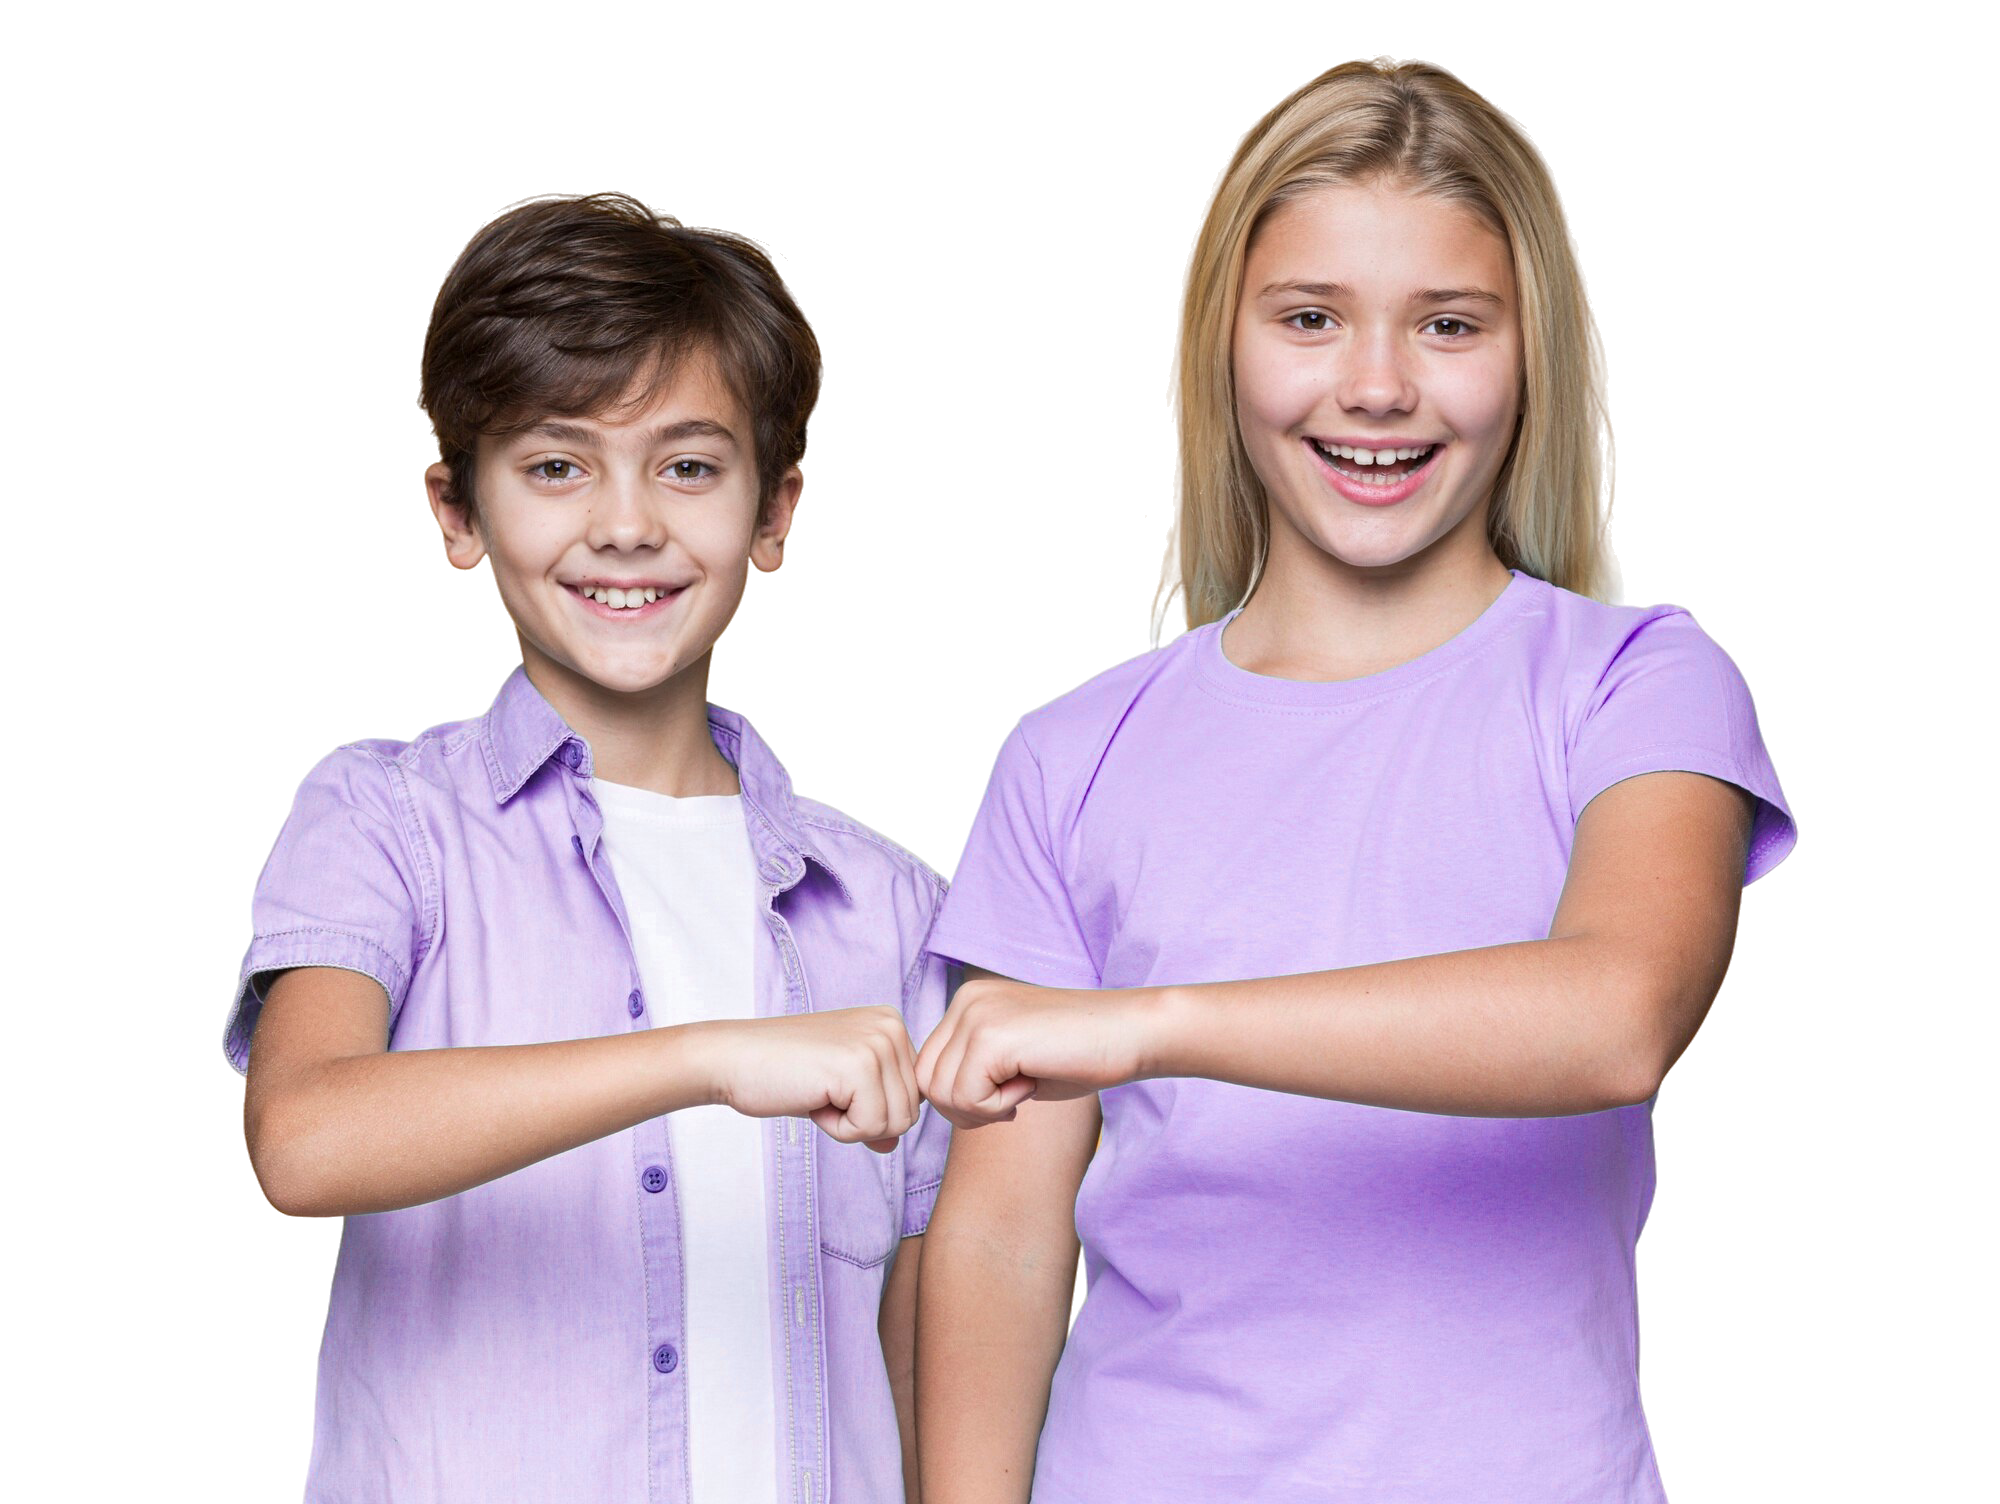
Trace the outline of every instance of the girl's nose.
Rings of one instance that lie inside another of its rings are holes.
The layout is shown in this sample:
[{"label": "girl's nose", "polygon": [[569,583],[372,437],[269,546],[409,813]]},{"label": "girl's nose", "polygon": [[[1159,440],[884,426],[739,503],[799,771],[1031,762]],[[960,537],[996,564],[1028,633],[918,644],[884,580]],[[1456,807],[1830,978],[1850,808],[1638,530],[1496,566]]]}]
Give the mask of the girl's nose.
[{"label": "girl's nose", "polygon": [[1348,344],[1336,386],[1336,398],[1346,410],[1380,415],[1413,411],[1420,399],[1409,366],[1396,340],[1390,335],[1372,335]]}]

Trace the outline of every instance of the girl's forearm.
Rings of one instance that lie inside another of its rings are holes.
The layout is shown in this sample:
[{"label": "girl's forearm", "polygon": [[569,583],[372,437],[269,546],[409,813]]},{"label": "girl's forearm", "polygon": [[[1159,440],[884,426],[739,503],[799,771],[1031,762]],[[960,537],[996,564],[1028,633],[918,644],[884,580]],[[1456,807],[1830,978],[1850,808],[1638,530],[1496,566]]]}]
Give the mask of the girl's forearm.
[{"label": "girl's forearm", "polygon": [[1025,1504],[1029,1497],[1037,1448],[1054,1372],[1066,1338],[1077,1251],[1075,1237],[1035,1239],[975,1205],[953,1210],[942,1197],[928,1230],[919,1294],[916,1390],[923,1495],[960,1504]]},{"label": "girl's forearm", "polygon": [[1325,972],[1244,981],[1137,990],[1131,1001],[1146,1017],[1144,1076],[1198,1076],[1284,1092],[1415,1111],[1472,1116],[1554,1116],[1603,1110],[1647,1099],[1671,1062],[1659,1019],[1672,1011],[1649,990],[1654,984],[1611,949],[1583,936],[1487,947]]},{"label": "girl's forearm", "polygon": [[901,1443],[906,1504],[920,1504],[915,1403],[915,1333],[923,1241],[922,1235],[903,1237],[886,1280],[878,1326]]},{"label": "girl's forearm", "polygon": [[247,1124],[254,1167],[270,1201],[287,1214],[329,1216],[392,1210],[450,1196],[663,1113],[714,1100],[714,1077],[700,1024],[553,1043],[380,1052],[321,1061],[295,1071],[277,1088],[253,1096]]}]

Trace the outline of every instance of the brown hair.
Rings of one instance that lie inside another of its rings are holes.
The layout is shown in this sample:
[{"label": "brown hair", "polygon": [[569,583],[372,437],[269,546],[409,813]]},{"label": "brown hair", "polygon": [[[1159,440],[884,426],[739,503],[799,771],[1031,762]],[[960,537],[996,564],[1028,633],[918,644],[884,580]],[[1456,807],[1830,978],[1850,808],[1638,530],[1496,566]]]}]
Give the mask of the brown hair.
[{"label": "brown hair", "polygon": [[1267,502],[1238,430],[1230,340],[1250,241],[1276,207],[1324,185],[1390,182],[1467,207],[1507,241],[1520,294],[1524,355],[1524,401],[1520,428],[1496,482],[1488,519],[1489,541],[1502,563],[1580,594],[1602,596],[1614,588],[1615,568],[1607,543],[1609,438],[1596,337],[1558,195],[1543,160],[1515,123],[1451,74],[1427,63],[1381,60],[1348,62],[1325,72],[1276,105],[1243,139],[1220,182],[1197,241],[1185,292],[1179,346],[1180,506],[1158,609],[1162,614],[1177,582],[1190,628],[1217,619],[1247,599],[1262,571],[1269,537]]},{"label": "brown hair", "polygon": [[528,200],[488,223],[466,245],[439,290],[424,343],[420,403],[431,418],[456,501],[476,512],[472,483],[477,439],[511,434],[550,416],[599,416],[659,393],[690,356],[710,355],[751,422],[760,503],[767,503],[781,477],[805,452],[807,420],[817,400],[821,369],[818,341],[766,254],[753,242],[728,232],[687,227],[626,195],[607,193]]}]

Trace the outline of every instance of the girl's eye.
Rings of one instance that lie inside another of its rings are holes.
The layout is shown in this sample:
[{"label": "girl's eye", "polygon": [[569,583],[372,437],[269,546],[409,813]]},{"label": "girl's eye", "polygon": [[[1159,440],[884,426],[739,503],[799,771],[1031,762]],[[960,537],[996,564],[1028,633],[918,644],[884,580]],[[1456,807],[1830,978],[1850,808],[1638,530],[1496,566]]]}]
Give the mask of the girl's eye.
[{"label": "girl's eye", "polygon": [[1449,338],[1462,337],[1473,332],[1472,328],[1464,321],[1449,316],[1433,319],[1426,327],[1435,330],[1442,335]]},{"label": "girl's eye", "polygon": [[575,478],[579,468],[574,462],[564,459],[548,459],[532,465],[530,473],[548,481],[564,481]]},{"label": "girl's eye", "polygon": [[691,459],[681,459],[671,463],[669,471],[674,479],[686,481],[703,479],[706,475],[714,473],[714,468],[704,462]]},{"label": "girl's eye", "polygon": [[1324,312],[1317,310],[1306,310],[1290,316],[1287,321],[1306,332],[1322,332],[1331,327],[1331,317]]}]

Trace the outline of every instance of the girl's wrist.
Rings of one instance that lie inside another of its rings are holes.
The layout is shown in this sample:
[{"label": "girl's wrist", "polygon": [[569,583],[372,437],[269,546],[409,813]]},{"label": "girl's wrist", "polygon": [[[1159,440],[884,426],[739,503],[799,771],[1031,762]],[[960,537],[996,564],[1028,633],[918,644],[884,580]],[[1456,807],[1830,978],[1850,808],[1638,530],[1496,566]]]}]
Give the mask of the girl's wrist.
[{"label": "girl's wrist", "polygon": [[1186,989],[1174,985],[1133,989],[1132,1001],[1137,1017],[1138,1038],[1137,1079],[1200,1074],[1196,1068],[1198,1008]]}]

